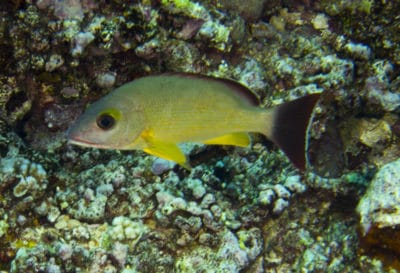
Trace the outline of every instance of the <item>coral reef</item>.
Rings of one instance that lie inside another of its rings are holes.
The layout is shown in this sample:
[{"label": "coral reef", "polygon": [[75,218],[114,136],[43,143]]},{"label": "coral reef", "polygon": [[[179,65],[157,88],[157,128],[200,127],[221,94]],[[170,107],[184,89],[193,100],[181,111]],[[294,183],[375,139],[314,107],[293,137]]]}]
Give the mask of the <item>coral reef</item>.
[{"label": "coral reef", "polygon": [[[35,1],[1,1],[0,10],[0,271],[9,272],[346,272],[399,272],[398,175],[400,151],[400,47],[398,1],[348,0],[320,1],[213,1],[172,0],[150,1],[39,0]],[[263,107],[269,107],[312,93],[322,93],[309,134],[309,167],[307,173],[300,173],[292,167],[282,151],[255,134],[250,148],[238,148],[184,144],[183,149],[194,167],[190,171],[137,151],[111,151],[73,147],[66,142],[65,132],[87,105],[124,83],[140,76],[164,72],[191,72],[237,80],[254,91]]]},{"label": "coral reef", "polygon": [[395,161],[387,164],[380,169],[372,180],[365,195],[361,199],[357,207],[357,210],[360,215],[361,231],[366,240],[374,245],[380,245],[380,241],[384,242],[385,248],[393,250],[397,255],[399,252],[400,234],[398,228],[400,221],[400,200],[398,187],[398,183],[400,180],[400,176],[399,172],[400,168],[400,160]]}]

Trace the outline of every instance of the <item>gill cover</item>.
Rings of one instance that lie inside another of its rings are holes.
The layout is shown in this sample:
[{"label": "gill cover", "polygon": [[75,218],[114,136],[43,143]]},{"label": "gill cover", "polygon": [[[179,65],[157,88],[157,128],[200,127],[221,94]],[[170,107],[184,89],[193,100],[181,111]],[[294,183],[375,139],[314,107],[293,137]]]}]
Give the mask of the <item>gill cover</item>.
[{"label": "gill cover", "polygon": [[75,123],[69,131],[68,136],[69,141],[74,144],[99,148],[105,148],[121,149],[133,143],[140,134],[143,129],[143,113],[137,105],[132,105],[131,100],[125,100],[120,97],[110,94],[89,106],[85,112]]}]

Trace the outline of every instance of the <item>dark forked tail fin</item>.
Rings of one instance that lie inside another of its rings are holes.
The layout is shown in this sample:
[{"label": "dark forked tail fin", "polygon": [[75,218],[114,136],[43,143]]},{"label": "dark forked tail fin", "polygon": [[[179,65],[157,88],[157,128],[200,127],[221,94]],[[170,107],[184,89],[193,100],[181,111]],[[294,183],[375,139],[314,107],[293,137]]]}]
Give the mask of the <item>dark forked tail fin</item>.
[{"label": "dark forked tail fin", "polygon": [[271,136],[271,140],[281,148],[296,167],[303,171],[305,170],[307,163],[307,147],[308,129],[312,116],[313,109],[321,94],[311,94],[292,101],[281,104],[274,109],[274,116]]}]

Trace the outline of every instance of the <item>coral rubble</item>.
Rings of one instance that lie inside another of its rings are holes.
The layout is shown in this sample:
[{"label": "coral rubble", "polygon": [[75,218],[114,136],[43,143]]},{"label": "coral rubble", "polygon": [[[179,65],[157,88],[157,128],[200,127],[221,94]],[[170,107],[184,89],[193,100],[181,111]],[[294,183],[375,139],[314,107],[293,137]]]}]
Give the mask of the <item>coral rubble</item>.
[{"label": "coral rubble", "polygon": [[[0,2],[0,272],[11,272],[274,272],[400,272],[399,237],[400,75],[399,1],[356,0],[312,1],[218,1],[166,0],[156,1],[29,0]],[[309,170],[303,174],[293,168],[283,153],[255,134],[250,148],[239,148],[184,144],[183,148],[192,162],[192,171],[184,170],[172,163],[135,151],[109,151],[74,147],[66,143],[65,132],[86,106],[118,86],[140,76],[166,72],[190,72],[237,80],[255,92],[262,107],[268,107],[312,93],[322,93],[309,134]]]}]

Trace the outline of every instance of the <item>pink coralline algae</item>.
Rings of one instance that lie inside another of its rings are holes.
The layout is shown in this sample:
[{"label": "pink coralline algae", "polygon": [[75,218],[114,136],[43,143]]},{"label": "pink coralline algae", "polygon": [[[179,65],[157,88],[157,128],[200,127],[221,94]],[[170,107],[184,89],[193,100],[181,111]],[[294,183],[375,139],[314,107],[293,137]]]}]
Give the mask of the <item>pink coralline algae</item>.
[{"label": "pink coralline algae", "polygon": [[88,11],[97,7],[97,4],[91,0],[38,0],[36,4],[40,9],[44,9],[53,6],[54,8],[54,15],[61,20],[68,19],[82,20],[84,17],[84,13]]},{"label": "pink coralline algae", "polygon": [[54,12],[55,16],[56,16],[61,19],[73,19],[82,20],[84,15],[83,12],[81,2],[78,0],[65,0],[67,1],[57,0],[59,1],[55,1]]}]

